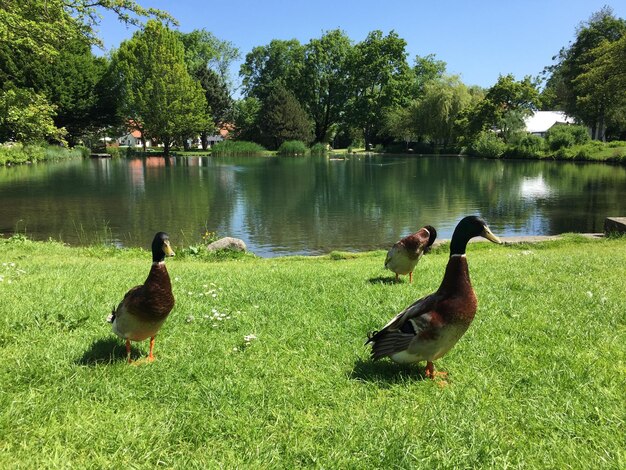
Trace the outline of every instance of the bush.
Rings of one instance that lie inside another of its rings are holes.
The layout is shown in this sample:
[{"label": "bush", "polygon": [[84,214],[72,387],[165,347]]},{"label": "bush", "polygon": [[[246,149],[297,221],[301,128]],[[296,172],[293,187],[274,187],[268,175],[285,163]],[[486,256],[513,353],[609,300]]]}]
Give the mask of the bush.
[{"label": "bush", "polygon": [[216,144],[212,147],[212,155],[215,156],[242,155],[257,155],[266,152],[265,148],[260,145],[253,142],[225,140]]},{"label": "bush", "polygon": [[513,156],[517,156],[525,158],[538,158],[542,156],[542,150],[544,147],[544,139],[538,136],[527,134],[518,138],[517,142],[510,147],[510,154]]},{"label": "bush", "polygon": [[489,158],[498,158],[502,156],[506,149],[506,145],[494,132],[485,131],[480,134],[470,147],[470,154],[477,156]]},{"label": "bush", "polygon": [[607,143],[606,145],[610,148],[626,147],[626,141],[619,141],[615,140],[617,141],[612,141]]},{"label": "bush", "polygon": [[554,125],[546,134],[546,140],[550,150],[556,151],[562,148],[568,148],[577,145],[581,145],[587,143],[590,139],[587,129],[585,127],[576,125]]},{"label": "bush", "polygon": [[29,162],[34,163],[39,161],[64,159],[82,157],[82,151],[79,147],[71,149],[54,145],[36,145],[30,144],[26,145],[19,143],[0,144],[0,165],[17,164]]},{"label": "bush", "polygon": [[325,155],[329,152],[329,148],[328,144],[327,144],[319,142],[311,146],[310,151],[312,156],[313,155]]},{"label": "bush", "polygon": [[290,140],[282,143],[278,149],[277,153],[280,155],[289,156],[304,155],[307,151],[307,146],[304,142],[297,140]]},{"label": "bush", "polygon": [[80,151],[82,157],[85,158],[89,158],[91,154],[91,150],[87,147],[83,146],[77,146],[73,148],[76,149],[79,151]]}]

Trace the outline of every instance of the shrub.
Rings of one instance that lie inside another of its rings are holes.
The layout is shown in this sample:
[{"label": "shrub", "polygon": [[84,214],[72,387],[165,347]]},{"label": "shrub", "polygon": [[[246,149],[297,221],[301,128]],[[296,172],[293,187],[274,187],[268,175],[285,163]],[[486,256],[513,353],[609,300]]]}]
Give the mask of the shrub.
[{"label": "shrub", "polygon": [[240,155],[257,155],[267,151],[262,146],[253,142],[225,140],[216,144],[212,148],[212,155],[217,156]]},{"label": "shrub", "polygon": [[312,156],[313,155],[325,155],[329,152],[329,148],[328,144],[327,144],[319,142],[311,146],[310,151]]},{"label": "shrub", "polygon": [[120,147],[116,146],[110,146],[106,147],[106,153],[110,154],[112,158],[120,158],[122,155],[122,150]]},{"label": "shrub", "polygon": [[544,139],[538,136],[527,134],[518,139],[516,143],[511,146],[510,151],[510,155],[528,158],[536,158],[541,157],[544,144]]},{"label": "shrub", "polygon": [[307,146],[304,142],[297,140],[289,140],[291,141],[286,141],[282,143],[278,149],[277,154],[287,156],[304,155],[307,151]]},{"label": "shrub", "polygon": [[506,149],[506,145],[495,133],[486,131],[480,134],[470,147],[470,152],[472,155],[490,158],[498,158],[502,156]]},{"label": "shrub", "polygon": [[64,159],[82,157],[82,150],[79,148],[68,149],[68,148],[55,145],[38,145],[30,144],[24,145],[21,143],[11,143],[9,144],[0,145],[0,165],[25,163],[30,162],[34,163],[39,161]]},{"label": "shrub", "polygon": [[87,147],[83,146],[77,146],[73,148],[76,149],[80,152],[82,157],[85,158],[89,158],[91,154],[91,150]]},{"label": "shrub", "polygon": [[549,129],[546,135],[546,140],[550,149],[554,151],[564,148],[568,148],[577,145],[581,145],[587,143],[590,139],[589,135],[586,128],[582,126],[572,125],[556,125]]},{"label": "shrub", "polygon": [[621,141],[615,140],[617,141],[612,141],[607,143],[606,145],[610,148],[626,147],[626,141]]},{"label": "shrub", "polygon": [[385,149],[383,145],[382,144],[378,144],[374,147],[373,152],[376,153],[384,153],[385,151]]}]

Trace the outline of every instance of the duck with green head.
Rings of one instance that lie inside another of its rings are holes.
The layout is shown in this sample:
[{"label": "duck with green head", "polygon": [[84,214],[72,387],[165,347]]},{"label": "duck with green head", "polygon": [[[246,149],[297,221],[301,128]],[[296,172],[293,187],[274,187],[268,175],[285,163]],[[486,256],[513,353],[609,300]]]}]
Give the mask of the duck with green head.
[{"label": "duck with green head", "polygon": [[397,315],[380,330],[370,334],[367,343],[372,345],[372,358],[376,360],[387,357],[398,363],[410,363],[426,361],[426,377],[434,377],[433,361],[445,355],[457,342],[469,328],[477,309],[477,299],[471,284],[466,256],[466,247],[471,238],[481,236],[495,243],[502,243],[491,231],[483,219],[476,216],[468,216],[461,220],[455,228],[450,246],[450,255],[442,282],[437,291],[418,300]]},{"label": "duck with green head", "polygon": [[164,232],[158,232],[155,236],[152,243],[152,266],[146,280],[143,285],[135,286],[127,292],[118,306],[107,319],[112,325],[113,332],[126,341],[127,359],[130,364],[131,341],[140,341],[150,338],[150,344],[148,361],[154,361],[153,350],[156,335],[174,306],[175,301],[172,291],[169,275],[165,266],[165,257],[176,255],[171,247],[168,235]]}]

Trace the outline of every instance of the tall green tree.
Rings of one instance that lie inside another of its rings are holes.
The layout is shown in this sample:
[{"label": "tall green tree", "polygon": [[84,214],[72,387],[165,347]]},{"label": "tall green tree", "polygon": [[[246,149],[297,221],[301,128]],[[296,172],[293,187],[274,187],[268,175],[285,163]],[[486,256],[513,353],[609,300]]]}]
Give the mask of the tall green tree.
[{"label": "tall green tree", "polygon": [[417,55],[415,58],[415,64],[413,68],[415,84],[414,85],[414,97],[418,98],[422,94],[427,83],[443,78],[445,74],[447,65],[445,61],[437,60],[435,54],[429,54],[425,56],[421,56]]},{"label": "tall green tree", "polygon": [[615,17],[612,10],[607,6],[593,14],[588,21],[583,23],[577,28],[575,41],[567,47],[563,48],[555,58],[556,64],[546,68],[545,72],[548,77],[544,93],[549,103],[575,117],[592,128],[592,137],[596,139],[603,139],[607,118],[607,113],[611,98],[601,93],[592,93],[589,88],[590,83],[583,80],[576,81],[588,68],[588,64],[594,62],[602,52],[598,47],[605,41],[616,42],[626,34],[626,20]]},{"label": "tall green tree", "polygon": [[259,125],[264,145],[271,149],[276,149],[284,142],[290,140],[298,140],[310,143],[312,136],[312,124],[306,112],[302,107],[292,92],[288,90],[280,83],[276,83],[272,88],[264,102],[259,113]]},{"label": "tall green tree", "polygon": [[626,128],[626,34],[616,41],[604,41],[588,54],[594,59],[583,66],[583,71],[574,81],[574,86],[578,94],[578,105],[588,109],[594,106],[602,108],[602,119],[597,126],[605,125],[608,131],[612,130],[615,135]]},{"label": "tall green tree", "polygon": [[65,129],[56,127],[53,118],[55,114],[55,107],[49,103],[43,95],[36,93],[29,89],[22,89],[9,86],[0,91],[0,142],[15,141],[26,143],[36,143],[44,141],[64,142]]},{"label": "tall green tree", "polygon": [[484,130],[492,129],[504,131],[507,135],[511,129],[505,129],[540,107],[540,96],[537,83],[528,76],[521,80],[517,81],[512,74],[504,76],[500,76],[495,84],[487,90],[484,99],[474,103],[471,109],[467,109],[459,119],[465,123],[462,131],[470,140]]},{"label": "tall green tree", "polygon": [[446,147],[450,145],[455,136],[454,134],[456,122],[461,112],[471,101],[470,93],[458,76],[446,76],[431,80],[425,84],[421,98],[417,100],[417,106],[415,112],[415,124],[419,134],[427,136],[434,141]]},{"label": "tall green tree", "polygon": [[351,95],[348,105],[345,119],[349,126],[359,129],[362,133],[367,148],[384,128],[383,119],[386,113],[395,106],[408,102],[408,97],[405,92],[409,86],[410,78],[409,67],[406,60],[406,42],[392,30],[386,37],[378,30],[369,33],[365,40],[355,45],[351,54],[348,67],[350,80],[349,84]]},{"label": "tall green tree", "polygon": [[228,121],[232,120],[234,102],[231,96],[230,89],[231,81],[229,73],[229,69],[235,59],[239,58],[239,51],[232,43],[220,40],[211,33],[203,29],[193,31],[189,33],[177,33],[184,46],[185,52],[185,62],[191,76],[198,80],[203,90],[207,104],[206,113],[209,118],[207,122],[208,126],[200,132],[200,138],[203,149],[208,148],[208,137],[213,134]]},{"label": "tall green tree", "polygon": [[297,39],[290,40],[272,40],[269,45],[255,47],[246,55],[245,60],[240,69],[243,91],[246,96],[254,96],[263,101],[279,82],[285,88],[295,94],[300,86],[304,61],[305,48]]},{"label": "tall green tree", "polygon": [[56,55],[64,43],[79,38],[86,38],[93,44],[102,45],[93,27],[99,23],[99,10],[109,10],[116,14],[119,19],[127,24],[138,26],[142,24],[142,18],[151,17],[174,23],[174,19],[164,11],[143,7],[133,0],[1,0],[0,5],[0,36],[3,42],[13,49],[27,49],[43,60]]},{"label": "tall green tree", "polygon": [[187,33],[177,32],[184,46],[185,52],[185,61],[192,76],[197,76],[207,70],[213,70],[227,86],[231,85],[229,70],[234,61],[240,58],[240,52],[231,42],[221,40],[212,33],[204,29],[200,29]]},{"label": "tall green tree", "polygon": [[206,101],[201,85],[189,75],[185,62],[183,45],[175,33],[161,23],[151,19],[143,31],[135,33],[131,39],[121,44],[113,59],[118,95],[120,99],[120,111],[125,119],[141,132],[144,138],[158,139],[163,145],[166,156],[176,140],[197,135],[207,126]]},{"label": "tall green tree", "polygon": [[334,30],[324,33],[320,39],[313,39],[305,45],[304,60],[300,85],[295,91],[304,107],[314,122],[314,141],[327,143],[331,141],[336,127],[341,120],[344,109],[349,96],[347,63],[352,46],[351,41],[342,30]]}]

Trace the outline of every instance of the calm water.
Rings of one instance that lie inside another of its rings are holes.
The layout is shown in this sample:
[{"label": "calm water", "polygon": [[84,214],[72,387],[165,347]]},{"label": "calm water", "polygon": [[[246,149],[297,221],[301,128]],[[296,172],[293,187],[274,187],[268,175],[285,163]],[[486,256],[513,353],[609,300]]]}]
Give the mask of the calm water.
[{"label": "calm water", "polygon": [[321,158],[266,158],[260,157],[171,159],[168,165],[161,157],[130,160],[78,160],[62,163],[0,168],[0,232],[6,236],[18,231],[36,239],[52,238],[73,244],[108,241],[127,246],[147,246],[158,229],[167,231],[177,246],[198,243],[205,229],[244,240],[251,251],[263,256],[291,254],[315,254],[336,250],[362,250],[388,247],[400,237],[430,223],[437,228],[441,238],[449,238],[457,221],[467,214],[482,214],[497,235],[552,234],[567,232],[601,232],[605,216],[626,214],[626,168],[602,164],[581,164],[531,161],[498,161],[448,157],[363,156],[340,160]]}]

